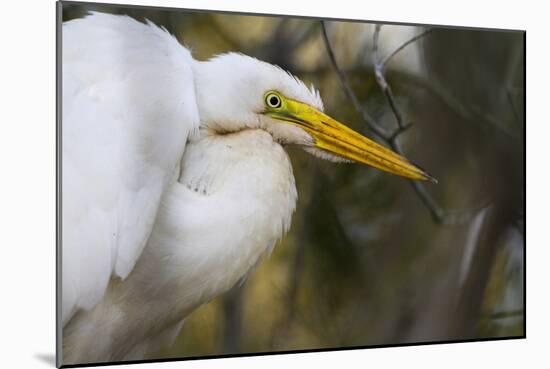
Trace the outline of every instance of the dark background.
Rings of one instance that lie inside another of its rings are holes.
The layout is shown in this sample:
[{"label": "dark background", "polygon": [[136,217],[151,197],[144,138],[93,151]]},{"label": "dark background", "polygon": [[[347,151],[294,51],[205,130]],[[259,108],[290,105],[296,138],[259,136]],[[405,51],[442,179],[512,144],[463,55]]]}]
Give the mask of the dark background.
[{"label": "dark background", "polygon": [[[221,52],[238,51],[278,65],[319,88],[328,114],[371,137],[376,138],[358,108],[367,112],[389,136],[398,129],[397,116],[410,128],[400,131],[394,143],[410,158],[438,178],[439,185],[426,184],[416,189],[406,180],[360,165],[323,162],[297,149],[289,148],[300,196],[290,232],[243,285],[197,310],[188,319],[174,346],[158,354],[157,358],[405,343],[524,336],[524,219],[525,215],[524,136],[524,34],[520,32],[435,28],[391,58],[383,75],[391,88],[392,96],[385,94],[375,77],[373,62],[375,44],[381,60],[413,36],[426,32],[426,27],[382,25],[378,42],[374,42],[375,24],[352,22],[325,22],[325,28],[335,59],[347,82],[343,82],[330,58],[319,20],[64,4],[63,21],[83,16],[87,10],[97,10],[149,19],[165,27],[193,51],[194,58],[203,60]],[[360,106],[355,106],[344,88],[346,84]]]}]

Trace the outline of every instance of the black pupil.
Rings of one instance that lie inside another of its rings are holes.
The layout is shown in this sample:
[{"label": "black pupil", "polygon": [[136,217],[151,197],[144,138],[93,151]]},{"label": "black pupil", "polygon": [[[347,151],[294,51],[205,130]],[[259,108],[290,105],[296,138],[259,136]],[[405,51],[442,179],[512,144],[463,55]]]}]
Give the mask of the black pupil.
[{"label": "black pupil", "polygon": [[279,102],[279,98],[275,96],[271,96],[269,99],[270,105],[275,107],[278,106]]}]

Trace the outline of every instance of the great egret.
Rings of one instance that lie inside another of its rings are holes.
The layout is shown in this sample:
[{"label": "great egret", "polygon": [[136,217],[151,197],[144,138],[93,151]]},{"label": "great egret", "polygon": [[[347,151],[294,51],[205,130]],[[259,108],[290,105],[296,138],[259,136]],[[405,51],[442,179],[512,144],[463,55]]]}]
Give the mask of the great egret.
[{"label": "great egret", "polygon": [[150,22],[142,23],[127,16],[92,13],[84,18],[65,22],[62,32],[62,190],[62,292],[63,364],[141,359],[173,340],[182,326],[184,318],[200,305],[227,291],[243,277],[289,228],[297,197],[291,164],[284,149],[285,145],[299,145],[317,157],[334,161],[356,161],[411,179],[432,180],[431,176],[400,156],[350,129],[323,113],[323,104],[318,92],[280,68],[239,53],[222,54],[207,61],[198,61],[169,33]]}]

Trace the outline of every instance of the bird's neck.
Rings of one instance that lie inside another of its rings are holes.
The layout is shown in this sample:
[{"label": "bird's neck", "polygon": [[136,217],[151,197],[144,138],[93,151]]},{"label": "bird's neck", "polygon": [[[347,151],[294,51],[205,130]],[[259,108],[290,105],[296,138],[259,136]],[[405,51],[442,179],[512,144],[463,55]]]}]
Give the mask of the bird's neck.
[{"label": "bird's neck", "polygon": [[[225,135],[206,135],[195,141],[188,143],[182,166],[183,170],[179,180],[168,192],[159,211],[157,225],[144,252],[152,255],[148,260],[157,260],[167,270],[174,271],[163,276],[156,275],[151,278],[166,278],[156,285],[167,286],[175,297],[184,292],[186,297],[174,311],[179,310],[180,315],[229,289],[249,272],[280,238],[288,231],[297,200],[297,194],[291,164],[286,151],[266,132],[256,128]],[[148,267],[145,272],[157,269]],[[141,280],[150,280],[147,275]]]},{"label": "bird's neck", "polygon": [[179,182],[185,185],[191,190],[206,196],[213,195],[222,191],[232,191],[244,197],[245,192],[254,196],[274,196],[270,191],[285,189],[289,195],[293,194],[291,201],[296,201],[294,180],[291,164],[287,154],[268,132],[260,129],[247,129],[227,134],[219,134],[213,131],[202,130],[198,137],[188,143],[185,155],[182,160]]}]

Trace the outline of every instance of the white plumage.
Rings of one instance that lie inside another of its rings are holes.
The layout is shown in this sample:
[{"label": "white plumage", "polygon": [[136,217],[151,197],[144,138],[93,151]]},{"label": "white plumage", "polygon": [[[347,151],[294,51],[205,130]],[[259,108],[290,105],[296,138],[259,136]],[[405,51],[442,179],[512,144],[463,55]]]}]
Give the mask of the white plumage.
[{"label": "white plumage", "polygon": [[[232,103],[239,84],[260,89],[266,84],[289,92],[301,88],[309,101],[320,103],[320,99],[289,75],[267,64],[263,68],[277,77],[284,74],[285,80],[259,83],[247,68],[231,61],[245,59],[250,65],[260,62],[237,54],[220,56],[211,63],[198,63],[171,35],[152,24],[145,25],[127,17],[96,14],[66,23],[63,29],[63,127],[62,131],[63,169],[62,317],[65,325],[78,308],[86,309],[64,331],[65,358],[70,362],[115,360],[127,357],[155,325],[166,330],[165,320],[177,325],[191,309],[229,288],[253,266],[264,251],[278,239],[289,226],[296,199],[296,192],[290,164],[284,151],[264,130],[250,130],[245,133],[200,139],[207,134],[196,135],[181,162],[188,136],[198,130],[200,105],[225,106],[236,121],[230,123],[225,116],[218,117],[216,109],[201,109],[203,120],[231,131],[245,123],[258,124],[256,117],[245,117]],[[153,235],[133,274],[128,277],[147,243],[164,192],[165,196]],[[220,77],[235,76],[235,87],[220,91]],[[125,282],[111,285],[113,299],[103,298],[111,277],[120,277]],[[163,288],[179,307],[157,300]],[[129,304],[149,305],[142,314],[130,313]],[[115,301],[119,289],[132,296],[133,301]],[[111,352],[116,340],[122,341],[125,348]],[[203,88],[197,91],[193,79],[201,79]],[[249,80],[238,80],[239,74],[249,76]],[[238,261],[229,269],[226,260]],[[256,99],[262,105],[263,90]],[[270,229],[262,229],[262,224],[271,224]],[[134,353],[133,358],[141,358],[143,353]]]},{"label": "white plumage", "polygon": [[145,244],[152,227],[161,196],[183,152],[188,134],[198,128],[199,120],[196,105],[190,54],[169,35],[156,27],[143,25],[129,18],[97,14],[84,19],[64,24],[62,69],[63,113],[62,141],[63,157],[63,322],[67,321],[76,307],[90,308],[96,304],[103,294],[112,272],[123,278],[130,273]]},{"label": "white plumage", "polygon": [[316,155],[334,160],[352,159],[412,178],[430,178],[402,158],[349,130],[322,113],[323,105],[318,93],[282,69],[241,54],[225,54],[204,62],[194,60],[188,50],[164,30],[151,23],[141,23],[128,17],[94,13],[86,17],[64,23],[62,35],[62,192],[62,284],[63,364],[139,359],[146,357],[171,341],[179,331],[186,316],[195,308],[229,289],[244,276],[289,228],[297,197],[291,163],[282,145],[297,144]]}]

